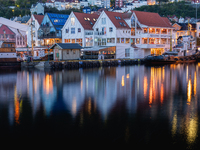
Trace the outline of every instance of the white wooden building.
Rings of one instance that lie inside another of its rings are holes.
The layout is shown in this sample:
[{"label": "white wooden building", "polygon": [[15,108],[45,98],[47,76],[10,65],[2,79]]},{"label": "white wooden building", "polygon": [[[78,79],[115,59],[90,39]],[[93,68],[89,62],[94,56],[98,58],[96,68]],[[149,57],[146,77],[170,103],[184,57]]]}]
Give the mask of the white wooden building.
[{"label": "white wooden building", "polygon": [[98,15],[92,14],[88,14],[82,13],[72,12],[66,22],[62,29],[62,43],[77,43],[80,45],[85,48],[94,46],[94,40],[93,42],[94,37],[94,33],[93,28],[92,28],[96,21],[98,17]]}]

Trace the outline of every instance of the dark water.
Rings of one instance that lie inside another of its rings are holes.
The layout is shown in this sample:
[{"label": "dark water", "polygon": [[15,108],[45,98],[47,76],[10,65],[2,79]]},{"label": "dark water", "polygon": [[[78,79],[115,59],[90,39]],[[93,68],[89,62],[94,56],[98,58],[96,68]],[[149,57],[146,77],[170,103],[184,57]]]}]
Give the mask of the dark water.
[{"label": "dark water", "polygon": [[200,98],[200,63],[198,64],[182,64],[157,67],[135,66],[70,70],[41,70],[37,69],[31,70],[0,70],[0,138],[7,140],[18,140],[19,142],[28,141],[34,145],[39,142],[45,145],[53,143],[60,145],[73,144],[78,145],[82,143],[90,145],[96,144],[96,149],[99,145],[110,144],[114,146],[119,145],[128,145],[133,147],[164,148],[168,147],[186,149],[200,149],[200,114],[199,106]]}]

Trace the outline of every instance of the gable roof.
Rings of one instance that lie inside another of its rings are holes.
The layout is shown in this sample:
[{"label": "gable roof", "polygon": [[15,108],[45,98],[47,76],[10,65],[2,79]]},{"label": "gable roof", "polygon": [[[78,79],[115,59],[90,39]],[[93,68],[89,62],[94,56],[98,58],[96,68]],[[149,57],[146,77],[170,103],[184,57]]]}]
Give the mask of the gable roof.
[{"label": "gable roof", "polygon": [[1,25],[0,28],[0,34],[4,34],[4,31],[6,31],[6,34],[15,35],[15,34],[9,27],[5,25]]},{"label": "gable roof", "polygon": [[116,12],[104,11],[109,18],[115,26],[117,28],[123,28],[130,29],[129,25],[128,25],[124,19],[128,17],[125,15],[127,14],[121,13]]},{"label": "gable roof", "polygon": [[161,17],[158,13],[147,12],[139,11],[132,11],[137,17],[139,22],[144,25],[155,27],[163,27],[172,28],[172,27],[169,23],[166,18]]},{"label": "gable roof", "polygon": [[56,43],[50,47],[50,49],[54,48],[57,44],[61,49],[82,49],[82,45],[81,47],[78,43]]},{"label": "gable roof", "polygon": [[48,13],[45,14],[48,16],[56,30],[61,30],[69,16],[70,15],[62,14]]},{"label": "gable roof", "polygon": [[36,20],[37,20],[39,24],[40,26],[44,17],[44,15],[33,15]]},{"label": "gable roof", "polygon": [[92,28],[99,16],[100,15],[94,14],[87,14],[83,13],[73,12],[76,17],[79,21],[81,25],[82,25],[84,29],[89,30],[94,30]]}]

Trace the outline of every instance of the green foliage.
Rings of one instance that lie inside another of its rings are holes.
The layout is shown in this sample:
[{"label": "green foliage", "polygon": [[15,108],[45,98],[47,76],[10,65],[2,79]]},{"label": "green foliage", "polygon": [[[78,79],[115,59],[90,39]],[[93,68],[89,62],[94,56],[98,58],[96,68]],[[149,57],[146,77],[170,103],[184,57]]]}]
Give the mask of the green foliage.
[{"label": "green foliage", "polygon": [[[142,11],[151,12],[155,12],[159,14],[160,16],[164,16],[166,17],[168,15],[176,15],[178,17],[196,17],[196,10],[195,8],[182,1],[183,2],[177,2],[157,5],[143,6],[135,9],[135,10]],[[198,14],[197,16],[200,16],[200,9],[198,9]]]},{"label": "green foliage", "polygon": [[77,12],[83,12],[81,10],[77,9],[68,9],[59,11],[59,10],[54,7],[54,8],[49,7],[45,7],[44,10],[45,14],[46,12],[51,13],[64,14],[68,14],[69,15],[72,11]]}]

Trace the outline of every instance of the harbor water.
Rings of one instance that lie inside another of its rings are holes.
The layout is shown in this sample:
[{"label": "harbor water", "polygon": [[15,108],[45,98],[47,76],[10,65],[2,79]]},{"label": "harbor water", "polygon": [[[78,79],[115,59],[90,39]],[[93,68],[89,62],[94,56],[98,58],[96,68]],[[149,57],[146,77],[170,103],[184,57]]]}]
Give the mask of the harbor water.
[{"label": "harbor water", "polygon": [[90,145],[97,144],[96,146],[109,144],[113,145],[127,145],[135,147],[150,147],[192,149],[200,149],[200,86],[200,63],[189,63],[187,64],[176,64],[161,66],[151,66],[139,65],[111,67],[89,68],[53,70],[51,69],[22,69],[16,70],[0,69],[0,137],[6,140],[17,140],[21,142],[25,140],[35,145],[39,142],[44,145],[55,143],[58,146],[72,144],[78,145],[82,143]]}]

